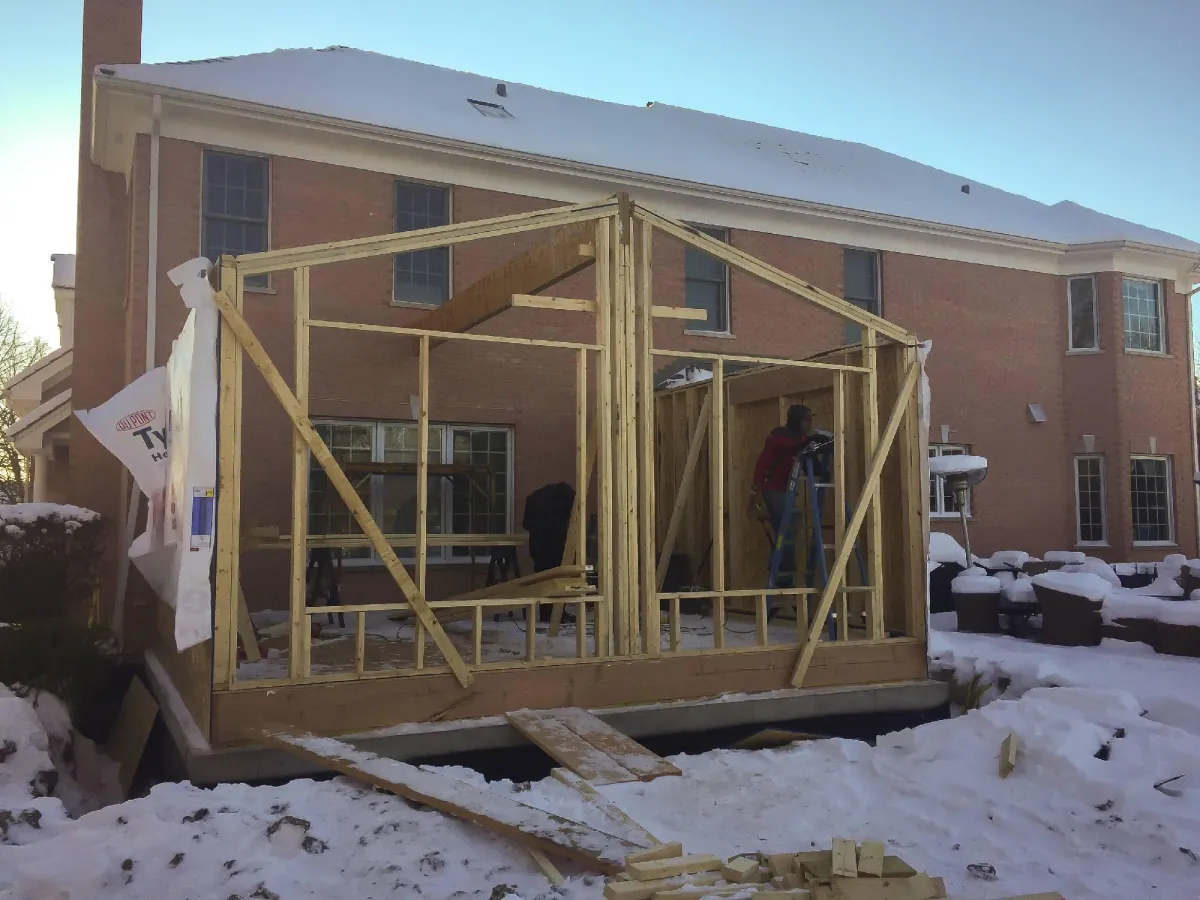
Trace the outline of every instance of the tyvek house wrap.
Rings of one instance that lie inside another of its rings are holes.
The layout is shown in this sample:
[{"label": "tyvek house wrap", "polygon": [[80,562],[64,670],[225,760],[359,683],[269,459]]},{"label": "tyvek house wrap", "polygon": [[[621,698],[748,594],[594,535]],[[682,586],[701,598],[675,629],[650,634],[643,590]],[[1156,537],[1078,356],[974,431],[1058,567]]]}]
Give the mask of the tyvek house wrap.
[{"label": "tyvek house wrap", "polygon": [[[131,560],[161,599],[175,610],[174,637],[180,651],[212,637],[212,586],[210,576],[215,511],[218,311],[207,274],[212,265],[204,258],[196,258],[167,272],[191,312],[172,348],[167,366],[151,370],[98,408],[77,413],[89,431],[130,469],[140,489],[149,497],[151,513],[146,531],[135,539],[128,550]],[[148,420],[162,424],[162,448],[148,461],[141,435],[131,440],[126,426]]]}]

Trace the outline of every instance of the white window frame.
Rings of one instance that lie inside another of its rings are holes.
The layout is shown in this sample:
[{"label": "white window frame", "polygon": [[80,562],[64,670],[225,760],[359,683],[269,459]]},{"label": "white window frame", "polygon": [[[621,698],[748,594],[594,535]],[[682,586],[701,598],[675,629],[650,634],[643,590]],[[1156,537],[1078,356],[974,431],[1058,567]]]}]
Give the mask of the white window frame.
[{"label": "white window frame", "polygon": [[[846,251],[854,251],[873,255],[875,259],[875,310],[864,310],[882,318],[883,312],[883,303],[882,290],[883,286],[882,273],[882,253],[878,249],[846,245],[842,247],[842,262],[844,271]],[[846,320],[843,324],[844,336],[847,346],[861,343],[861,326]],[[843,282],[842,299],[852,303],[857,306],[861,300],[852,300],[846,296],[845,286]],[[852,326],[859,329],[857,340],[849,340],[852,336]]]},{"label": "white window frame", "polygon": [[[1164,356],[1168,355],[1168,342],[1166,329],[1165,296],[1162,283],[1154,279],[1133,276],[1123,275],[1122,280],[1121,305],[1122,327],[1122,344],[1126,353],[1137,355]],[[1156,350],[1150,350],[1139,348],[1132,348],[1128,346],[1128,332],[1126,318],[1125,286],[1127,282],[1139,283],[1152,285],[1155,293],[1160,347]]]},{"label": "white window frame", "polygon": [[[944,502],[945,492],[943,476],[930,473],[930,477],[936,486],[936,504],[930,502],[930,519],[956,519],[960,517],[959,511],[955,510],[948,511],[944,509]],[[944,455],[944,451],[949,450],[955,452],[946,455],[970,455],[970,446],[961,444],[947,444],[929,443],[929,459]],[[973,490],[969,488],[966,500],[966,517],[971,518],[973,514]]]},{"label": "white window frame", "polygon": [[[399,253],[393,253],[391,257],[391,276],[390,305],[394,307],[424,310],[436,310],[450,302],[455,294],[455,252],[456,244],[452,244],[445,248],[447,252],[447,298],[443,304],[428,304],[399,299],[396,290],[396,281],[395,260]],[[407,177],[395,177],[392,181],[392,195],[391,199],[393,224],[394,230],[397,213],[397,188],[401,183],[445,190],[447,201],[447,225],[455,223],[454,212],[455,190],[453,185],[440,182]],[[394,232],[400,234],[409,232]]]},{"label": "white window frame", "polygon": [[[709,337],[732,337],[731,267],[724,260],[717,260],[724,268],[724,313],[725,325],[724,329],[709,329],[701,327],[696,323],[690,323],[683,333],[690,335]],[[721,226],[697,223],[684,223],[731,247],[732,234],[731,229]],[[683,305],[687,306],[687,289],[686,252],[704,253],[704,251],[690,245],[685,245],[684,277],[683,282]],[[720,237],[713,232],[721,232]]]},{"label": "white window frame", "polygon": [[[451,463],[453,459],[453,436],[455,431],[489,432],[502,432],[508,434],[508,456],[505,474],[508,489],[505,513],[505,533],[513,533],[515,502],[514,494],[515,478],[515,430],[512,426],[461,422],[457,423],[430,423],[430,431],[443,430],[441,458],[430,457],[430,463]],[[384,426],[399,425],[417,428],[417,422],[413,420],[372,420],[329,418],[317,418],[313,420],[314,426],[372,426],[372,457],[374,461],[382,460],[384,452]],[[470,554],[452,555],[453,546],[431,547],[427,548],[427,563],[431,565],[461,564],[471,562]],[[371,475],[371,482],[369,510],[378,524],[382,517],[384,497],[382,475]],[[370,548],[370,557],[344,558],[343,565],[349,567],[366,567],[383,565],[382,560],[374,548]],[[448,529],[453,527],[453,490],[443,491],[442,504],[442,520]],[[402,560],[408,563],[415,559],[415,550],[397,551]],[[474,559],[478,562],[487,562],[487,548],[480,547]],[[309,458],[310,480],[315,462],[310,453]],[[389,531],[381,524],[381,528],[385,534]]]},{"label": "white window frame", "polygon": [[1173,547],[1177,546],[1175,531],[1174,500],[1173,469],[1172,460],[1170,456],[1151,454],[1130,454],[1130,466],[1136,460],[1150,460],[1164,463],[1166,487],[1168,536],[1166,540],[1142,541],[1136,540],[1136,524],[1133,520],[1133,495],[1132,472],[1129,485],[1130,499],[1130,524],[1134,547]]},{"label": "white window frame", "polygon": [[[204,144],[201,148],[200,194],[197,224],[198,230],[197,255],[203,257],[205,252],[206,199],[208,154],[212,153],[228,156],[238,156],[264,160],[266,164],[267,205],[266,228],[266,251],[272,249],[274,187],[273,180],[274,169],[272,156],[266,154],[214,145]],[[267,272],[263,283],[249,283],[244,285],[244,290],[248,293],[277,294],[273,284],[273,273]],[[212,277],[213,284],[220,288],[220,262],[219,258],[210,260],[215,273]]]},{"label": "white window frame", "polygon": [[[1105,460],[1103,454],[1080,454],[1073,457],[1073,473],[1075,504],[1076,546],[1083,547],[1109,547],[1108,536],[1107,511],[1107,487],[1105,465]],[[1084,540],[1082,534],[1080,484],[1079,462],[1086,460],[1099,462],[1100,498],[1100,521],[1102,536],[1100,540],[1094,541]]]},{"label": "white window frame", "polygon": [[[1068,352],[1084,354],[1089,353],[1097,353],[1101,351],[1096,283],[1094,276],[1090,275],[1069,277],[1067,284],[1067,322]],[[1072,286],[1075,281],[1089,281],[1092,289],[1092,319],[1094,343],[1091,347],[1078,347],[1074,345],[1073,321],[1074,323]],[[1122,304],[1122,323],[1124,320],[1124,310]]]}]

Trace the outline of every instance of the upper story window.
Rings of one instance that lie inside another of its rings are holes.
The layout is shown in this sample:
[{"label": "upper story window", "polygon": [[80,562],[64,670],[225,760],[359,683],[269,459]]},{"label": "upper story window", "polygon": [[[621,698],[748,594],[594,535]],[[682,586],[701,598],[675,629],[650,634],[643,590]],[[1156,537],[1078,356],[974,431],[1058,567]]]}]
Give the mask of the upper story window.
[{"label": "upper story window", "polygon": [[1159,282],[1133,278],[1124,278],[1122,287],[1124,316],[1125,349],[1163,353],[1166,349],[1160,287]]},{"label": "upper story window", "polygon": [[[236,255],[266,251],[268,246],[269,182],[268,159],[206,150],[203,154],[203,178],[201,254],[216,265],[221,255]],[[262,274],[246,277],[245,284],[251,287],[267,287],[269,276]]]},{"label": "upper story window", "polygon": [[[706,321],[689,323],[689,330],[722,333],[730,332],[728,267],[721,261],[688,245],[685,252],[685,306],[692,308],[706,310]],[[723,229],[693,225],[696,230],[723,242],[728,242],[728,232]]]},{"label": "upper story window", "polygon": [[1069,319],[1069,350],[1099,350],[1094,278],[1089,276],[1069,278],[1068,287]]},{"label": "upper story window", "polygon": [[[954,493],[947,484],[943,476],[930,473],[929,487],[930,493],[930,517],[957,517],[960,511]],[[969,453],[969,447],[964,445],[942,444],[929,444],[928,454],[931,459],[940,456],[964,455]],[[966,515],[971,516],[971,494],[968,490],[966,506]]]},{"label": "upper story window", "polygon": [[[394,301],[429,306],[440,306],[449,299],[450,281],[450,247],[440,247],[397,254],[393,257],[394,277]],[[404,232],[449,224],[450,192],[446,187],[407,182],[397,182],[395,190],[395,231]]]},{"label": "upper story window", "polygon": [[[878,255],[875,251],[848,248],[843,251],[843,298],[864,310],[875,315],[881,315]],[[845,322],[845,338],[847,345],[861,342],[861,326],[852,322]]]}]

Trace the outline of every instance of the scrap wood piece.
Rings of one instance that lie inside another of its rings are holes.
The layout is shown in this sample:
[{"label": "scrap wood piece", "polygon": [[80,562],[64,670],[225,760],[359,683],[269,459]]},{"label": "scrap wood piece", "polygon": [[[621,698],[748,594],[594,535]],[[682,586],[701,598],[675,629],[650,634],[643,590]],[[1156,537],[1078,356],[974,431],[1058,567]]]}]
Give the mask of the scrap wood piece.
[{"label": "scrap wood piece", "polygon": [[529,847],[529,852],[534,861],[550,883],[555,887],[565,885],[565,880],[561,873],[549,858],[543,851]]},{"label": "scrap wood piece", "polygon": [[127,797],[131,784],[136,773],[152,728],[159,711],[158,705],[140,678],[135,675],[130,683],[107,741],[103,748],[105,755],[119,764],[118,780],[123,798]]},{"label": "scrap wood piece", "polygon": [[863,841],[860,846],[858,860],[858,871],[860,875],[882,877],[885,857],[885,848],[883,842],[871,841]]},{"label": "scrap wood piece", "polygon": [[625,861],[627,867],[632,863],[636,863],[684,856],[681,842],[658,844],[659,845],[626,856]]},{"label": "scrap wood piece", "polygon": [[736,857],[729,860],[722,869],[722,875],[728,882],[744,882],[757,881],[759,872],[759,863],[756,857],[748,856],[744,857]]},{"label": "scrap wood piece", "polygon": [[644,848],[636,843],[524,804],[510,797],[435,774],[399,761],[380,757],[331,738],[324,738],[283,726],[271,725],[253,733],[260,742],[326,768],[365,782],[402,797],[500,834],[526,847],[551,853],[587,864],[606,874],[621,872],[625,855]]},{"label": "scrap wood piece", "polygon": [[936,895],[929,892],[932,888],[928,885],[923,886],[910,879],[859,879],[835,878],[832,882],[818,884],[812,887],[811,900],[933,900]]},{"label": "scrap wood piece", "polygon": [[609,819],[623,826],[635,835],[637,842],[647,846],[662,845],[662,842],[589,783],[570,770],[561,768],[553,768],[552,775],[560,782],[575,789],[585,798],[602,810]]},{"label": "scrap wood piece", "polygon": [[762,861],[768,868],[771,875],[777,877],[782,876],[788,873],[795,871],[795,854],[787,853],[781,853],[777,854],[762,854],[760,857]]},{"label": "scrap wood piece", "polygon": [[653,900],[703,900],[707,898],[744,897],[748,889],[746,885],[731,885],[715,887],[711,886],[685,885],[676,888],[660,891],[653,895]]},{"label": "scrap wood piece", "polygon": [[999,774],[1001,778],[1007,778],[1014,770],[1016,766],[1019,741],[1018,736],[1014,733],[1010,733],[1002,742],[999,763]]},{"label": "scrap wood piece", "polygon": [[720,872],[724,864],[722,858],[709,854],[695,854],[691,855],[633,863],[626,867],[626,871],[640,881],[647,881],[700,872]]},{"label": "scrap wood piece", "polygon": [[858,874],[857,851],[856,843],[852,840],[843,838],[834,838],[832,843],[831,866],[833,875],[850,878],[856,878]]},{"label": "scrap wood piece", "polygon": [[549,711],[551,715],[592,746],[611,757],[621,766],[636,775],[640,781],[648,781],[663,776],[682,776],[681,770],[591,713],[581,708],[560,708]]},{"label": "scrap wood piece", "polygon": [[679,877],[647,881],[608,881],[603,892],[604,900],[652,900],[662,892],[685,886],[697,887],[715,884],[720,878],[719,873],[709,872]]},{"label": "scrap wood piece", "polygon": [[582,738],[548,711],[522,709],[506,713],[506,718],[515,729],[561,764],[594,784],[608,784],[637,781],[638,777],[615,760]]},{"label": "scrap wood piece", "polygon": [[1050,892],[1046,892],[1007,897],[999,900],[1065,900],[1064,896],[1055,890]]},{"label": "scrap wood piece", "polygon": [[918,874],[916,869],[909,865],[898,856],[888,855],[884,857],[882,876],[886,878],[906,878]]},{"label": "scrap wood piece", "polygon": [[767,728],[756,732],[742,739],[731,745],[731,749],[744,750],[757,750],[783,747],[799,741],[823,740],[826,736],[803,732],[772,728]]},{"label": "scrap wood piece", "polygon": [[823,881],[829,880],[832,876],[832,856],[830,850],[797,853],[794,857],[794,870],[812,880]]}]

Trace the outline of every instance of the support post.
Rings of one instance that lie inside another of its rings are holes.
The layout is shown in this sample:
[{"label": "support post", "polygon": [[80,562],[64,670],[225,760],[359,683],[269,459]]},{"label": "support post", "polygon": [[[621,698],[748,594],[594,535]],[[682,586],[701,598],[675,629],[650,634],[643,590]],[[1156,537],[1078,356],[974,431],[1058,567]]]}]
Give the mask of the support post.
[{"label": "support post", "polygon": [[[713,363],[713,373],[711,391],[711,433],[709,442],[712,550],[710,560],[713,591],[726,591],[725,558],[724,440],[725,389],[724,378],[724,359],[716,359]],[[714,633],[716,637],[715,646],[724,647],[724,599],[718,596],[714,601]]]},{"label": "support post", "polygon": [[[884,633],[884,617],[883,596],[884,586],[882,543],[882,521],[877,494],[866,510],[868,574],[872,590],[869,595],[868,638],[872,640],[882,639]],[[863,458],[870,458],[876,453],[879,440],[878,391],[878,359],[877,346],[878,336],[876,330],[870,327],[862,329],[862,364],[868,370],[863,379],[864,444],[866,449]]]},{"label": "support post", "polygon": [[[310,669],[311,624],[304,611],[307,604],[306,589],[308,514],[308,448],[300,434],[293,429],[292,440],[292,539],[290,551],[290,633],[289,676],[293,681],[308,677]],[[296,400],[301,414],[307,418],[309,401],[309,345],[310,269],[305,266],[293,270],[295,385]]]},{"label": "support post", "polygon": [[617,597],[613,566],[613,508],[614,496],[613,473],[613,418],[612,403],[613,381],[613,339],[611,333],[611,261],[610,219],[606,218],[596,222],[596,343],[599,347],[596,398],[597,406],[595,424],[598,436],[599,469],[597,505],[598,509],[598,591],[601,597],[596,608],[596,643],[598,656],[605,656],[611,653]]},{"label": "support post", "polygon": [[841,587],[848,561],[865,518],[868,506],[877,494],[880,480],[888,453],[895,438],[917,381],[920,369],[915,363],[910,368],[904,382],[898,390],[897,399],[869,467],[863,490],[849,522],[844,541],[831,570],[791,679],[792,687],[801,687],[814,653],[835,595]]},{"label": "support post", "polygon": [[[235,679],[237,667],[237,595],[240,546],[241,388],[242,360],[241,348],[231,327],[223,319],[220,335],[220,377],[218,427],[217,550],[213,644],[214,688],[229,688]],[[233,258],[221,257],[221,295],[240,314],[243,304],[243,286]]]},{"label": "support post", "polygon": [[[418,420],[416,537],[417,563],[417,590],[423,597],[426,593],[427,579],[427,555],[428,533],[427,519],[428,505],[428,453],[429,431],[429,373],[430,339],[428,335],[422,335],[419,339],[419,360],[418,387],[419,397]],[[531,622],[529,630],[534,630]]]},{"label": "support post", "polygon": [[639,324],[638,364],[640,368],[638,427],[639,517],[641,578],[639,588],[642,601],[643,651],[652,656],[660,656],[661,638],[661,615],[657,596],[658,574],[655,567],[656,533],[655,436],[654,362],[652,354],[654,327],[653,308],[652,225],[642,222],[638,232],[639,240],[637,261]]},{"label": "support post", "polygon": [[[837,371],[834,375],[833,394],[833,415],[834,437],[833,479],[834,535],[835,555],[840,554],[845,538],[847,502],[845,492],[845,446],[846,432],[845,373]],[[847,640],[849,627],[847,595],[843,592],[839,596],[837,632],[838,640]],[[807,603],[807,598],[797,598],[797,603]]]},{"label": "support post", "polygon": [[270,388],[328,476],[331,484],[354,517],[422,624],[430,633],[461,686],[466,687],[473,683],[474,677],[393,550],[342,469],[297,403],[296,398],[241,313],[224,293],[217,293],[216,299],[225,321]]}]

